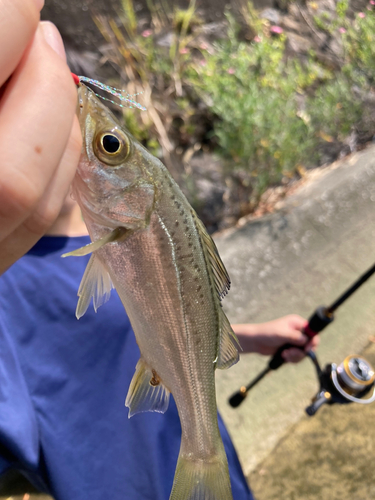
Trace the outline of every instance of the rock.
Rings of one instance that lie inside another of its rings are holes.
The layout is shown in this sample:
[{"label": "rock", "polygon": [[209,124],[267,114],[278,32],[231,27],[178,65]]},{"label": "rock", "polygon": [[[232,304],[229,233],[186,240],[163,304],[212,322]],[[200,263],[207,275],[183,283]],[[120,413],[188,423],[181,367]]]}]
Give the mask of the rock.
[{"label": "rock", "polygon": [[310,40],[295,34],[296,33],[290,33],[290,31],[287,35],[287,49],[292,52],[296,54],[305,54],[309,52],[309,51],[312,47],[312,43]]},{"label": "rock", "polygon": [[331,15],[335,14],[336,10],[336,4],[334,0],[320,0],[317,4],[318,7],[316,11],[316,14],[326,14]]},{"label": "rock", "polygon": [[188,197],[193,203],[209,232],[217,231],[221,225],[227,207],[224,199],[224,195],[227,189],[223,175],[223,160],[209,153],[196,153],[190,160],[186,169],[189,173],[188,174],[193,180],[193,188],[194,192],[186,193]]},{"label": "rock", "polygon": [[306,23],[303,24],[296,19],[289,16],[283,16],[281,23],[280,23],[284,30],[290,32],[295,32],[299,34],[300,36],[301,32],[306,31]]},{"label": "rock", "polygon": [[261,19],[266,19],[272,23],[277,25],[280,23],[281,17],[279,11],[275,9],[271,8],[267,8],[267,9],[262,10],[259,15]]},{"label": "rock", "polygon": [[156,44],[161,47],[171,47],[171,44],[172,46],[174,40],[174,36],[172,32],[170,32],[163,35],[159,38],[156,40]]},{"label": "rock", "polygon": [[214,22],[206,24],[202,26],[202,34],[206,37],[212,40],[224,38],[226,36],[227,26],[226,22],[222,21],[220,22]]}]

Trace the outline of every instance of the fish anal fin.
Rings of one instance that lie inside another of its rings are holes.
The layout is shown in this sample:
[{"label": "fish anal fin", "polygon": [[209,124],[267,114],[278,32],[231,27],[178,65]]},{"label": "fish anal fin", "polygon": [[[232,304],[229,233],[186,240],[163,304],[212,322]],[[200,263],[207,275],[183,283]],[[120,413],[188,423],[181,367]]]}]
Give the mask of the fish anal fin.
[{"label": "fish anal fin", "polygon": [[96,312],[98,308],[108,300],[110,296],[111,289],[114,288],[110,276],[108,272],[97,256],[94,253],[90,258],[85,270],[78,292],[79,299],[77,304],[76,313],[77,320],[78,319],[83,316],[86,312],[92,297],[93,301],[93,306]]},{"label": "fish anal fin", "polygon": [[170,392],[163,384],[155,370],[151,369],[141,357],[137,364],[135,373],[132,379],[126,399],[125,404],[129,409],[129,418],[137,413],[152,411],[163,413],[168,409]]},{"label": "fish anal fin", "polygon": [[219,297],[221,299],[226,295],[230,287],[230,277],[223,263],[213,240],[207,231],[204,225],[195,213],[195,218],[196,226],[200,235],[204,251],[211,266],[216,289]]},{"label": "fish anal fin", "polygon": [[217,358],[216,367],[220,369],[225,369],[229,368],[238,362],[239,358],[239,354],[238,350],[242,348],[241,347],[237,338],[223,310],[220,311],[221,320],[221,324],[219,340],[219,349]]}]

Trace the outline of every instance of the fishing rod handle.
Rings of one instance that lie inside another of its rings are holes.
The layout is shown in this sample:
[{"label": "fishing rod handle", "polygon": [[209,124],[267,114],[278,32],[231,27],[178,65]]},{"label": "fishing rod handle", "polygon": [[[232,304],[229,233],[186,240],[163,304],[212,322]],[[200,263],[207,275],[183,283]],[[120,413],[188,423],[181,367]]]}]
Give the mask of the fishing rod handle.
[{"label": "fishing rod handle", "polygon": [[308,338],[306,342],[303,346],[298,346],[294,344],[288,343],[281,345],[269,362],[268,367],[272,370],[276,370],[285,363],[285,359],[283,358],[282,353],[286,350],[292,348],[297,348],[302,349],[306,346],[310,339],[317,335],[320,332],[329,324],[333,321],[334,317],[333,314],[328,314],[327,309],[323,306],[319,306],[313,314],[309,319],[308,324],[304,329],[303,332]]},{"label": "fishing rod handle", "polygon": [[247,395],[247,392],[246,387],[241,387],[241,389],[230,397],[228,401],[230,405],[232,408],[236,408],[241,405],[242,401],[243,402]]},{"label": "fishing rod handle", "polygon": [[309,319],[308,324],[304,329],[304,334],[310,339],[319,333],[334,320],[334,315],[324,306],[319,306],[315,311]]},{"label": "fishing rod handle", "polygon": [[286,343],[279,347],[275,354],[273,356],[270,360],[268,364],[268,367],[272,370],[276,370],[286,362],[283,356],[282,355],[283,352],[288,349],[293,348],[303,349],[305,347],[303,346],[298,346],[294,344],[288,343]]}]

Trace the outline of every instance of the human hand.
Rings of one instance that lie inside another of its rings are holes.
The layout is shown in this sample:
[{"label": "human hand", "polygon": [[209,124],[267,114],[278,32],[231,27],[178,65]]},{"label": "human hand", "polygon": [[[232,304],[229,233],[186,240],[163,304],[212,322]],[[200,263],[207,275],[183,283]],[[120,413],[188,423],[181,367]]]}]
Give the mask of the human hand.
[{"label": "human hand", "polygon": [[282,354],[285,361],[295,363],[300,361],[305,357],[305,353],[311,349],[315,349],[319,343],[319,338],[316,336],[310,340],[303,334],[303,330],[308,324],[307,320],[298,315],[288,315],[278,319],[264,323],[258,324],[249,324],[231,325],[239,340],[244,353],[254,352],[265,355],[274,355],[278,348],[287,342],[299,346],[303,346],[308,341],[304,349],[292,348],[285,350]]},{"label": "human hand", "polygon": [[81,133],[75,114],[77,99],[77,91],[66,62],[63,44],[57,29],[50,23],[39,23],[39,12],[44,4],[43,0],[0,0],[1,17],[0,22],[0,274],[32,247],[51,225],[59,213],[75,173],[81,150]]}]

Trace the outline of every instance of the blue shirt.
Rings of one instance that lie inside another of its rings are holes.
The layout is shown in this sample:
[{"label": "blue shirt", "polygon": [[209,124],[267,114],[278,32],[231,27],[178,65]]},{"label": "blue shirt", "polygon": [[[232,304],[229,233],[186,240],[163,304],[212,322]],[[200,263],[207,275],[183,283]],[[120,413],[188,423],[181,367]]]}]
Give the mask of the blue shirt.
[{"label": "blue shirt", "polygon": [[[45,237],[0,278],[0,474],[10,467],[18,468],[40,489],[54,496],[56,500],[101,500],[106,497],[115,500],[168,500],[171,489],[180,446],[181,430],[179,417],[172,397],[166,414],[142,413],[128,419],[128,410],[124,405],[125,397],[139,357],[139,350],[127,316],[116,292],[112,291],[111,299],[95,313],[91,305],[79,322],[75,317],[78,287],[89,257],[61,258],[61,254],[89,243],[89,237]],[[234,500],[253,500],[229,436],[219,416],[219,425],[228,458]]]}]

